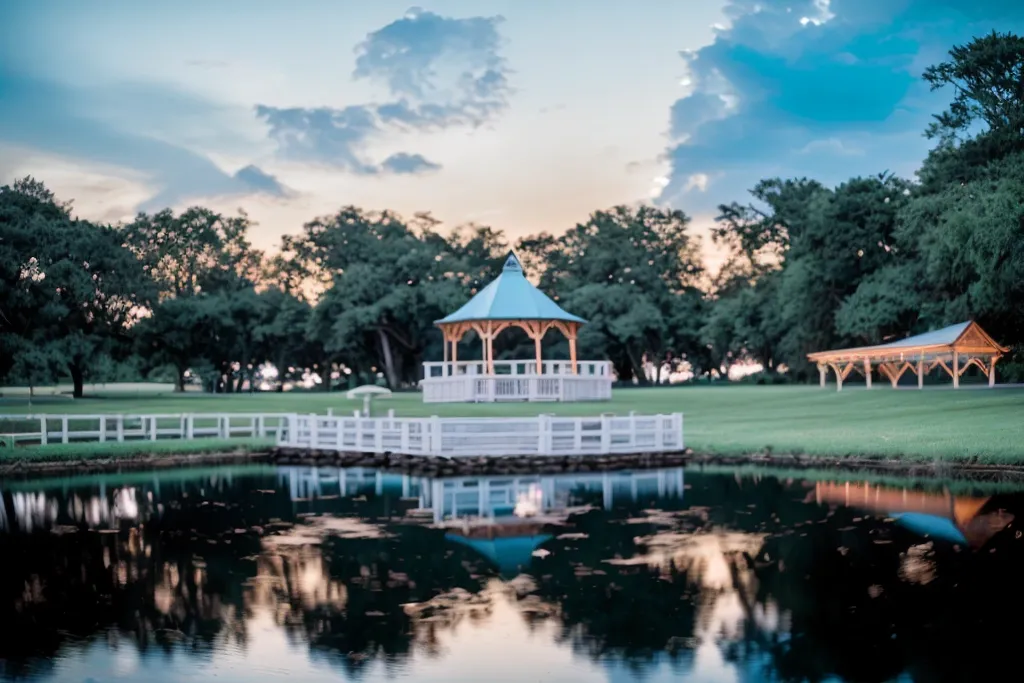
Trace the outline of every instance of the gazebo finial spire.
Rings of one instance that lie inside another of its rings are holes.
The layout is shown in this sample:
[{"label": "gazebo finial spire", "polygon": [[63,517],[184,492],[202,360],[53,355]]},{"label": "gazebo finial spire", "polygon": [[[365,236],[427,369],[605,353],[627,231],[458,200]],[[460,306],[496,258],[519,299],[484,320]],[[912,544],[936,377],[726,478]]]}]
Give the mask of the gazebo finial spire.
[{"label": "gazebo finial spire", "polygon": [[503,266],[503,272],[516,272],[523,273],[524,270],[520,261],[516,255],[515,252],[510,250]]}]

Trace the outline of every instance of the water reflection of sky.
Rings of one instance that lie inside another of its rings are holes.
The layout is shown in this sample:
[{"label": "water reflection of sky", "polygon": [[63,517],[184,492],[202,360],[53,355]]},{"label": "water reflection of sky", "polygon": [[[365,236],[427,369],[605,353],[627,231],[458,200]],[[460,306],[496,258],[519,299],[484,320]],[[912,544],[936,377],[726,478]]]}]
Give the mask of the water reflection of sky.
[{"label": "water reflection of sky", "polygon": [[[56,682],[225,680],[255,682],[292,678],[301,681],[631,681],[880,680],[971,680],[928,660],[922,636],[941,637],[957,618],[996,628],[978,605],[990,582],[1024,567],[1014,522],[1020,496],[1011,489],[953,495],[945,488],[785,480],[672,470],[429,480],[362,469],[258,468],[209,469],[192,477],[159,473],[3,484],[0,556],[24,559],[2,564],[0,611],[15,635],[0,646],[0,677]],[[999,594],[1008,608],[1022,597],[1016,586]]]}]

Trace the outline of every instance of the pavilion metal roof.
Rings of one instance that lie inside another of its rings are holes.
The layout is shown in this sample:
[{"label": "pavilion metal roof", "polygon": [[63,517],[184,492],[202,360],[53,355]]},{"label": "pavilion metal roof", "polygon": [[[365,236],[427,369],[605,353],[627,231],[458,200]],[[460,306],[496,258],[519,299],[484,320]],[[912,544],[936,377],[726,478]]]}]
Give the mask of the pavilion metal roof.
[{"label": "pavilion metal roof", "polygon": [[1008,349],[998,344],[973,321],[966,321],[932,331],[883,344],[877,345],[824,351],[808,354],[808,358],[813,361],[821,361],[850,358],[881,358],[913,352],[919,352],[927,355],[946,351],[951,352],[961,346],[968,347],[975,352],[985,347],[995,354],[1006,353]]},{"label": "pavilion metal roof", "polygon": [[550,298],[531,284],[525,277],[521,263],[514,253],[510,253],[506,260],[501,274],[460,308],[442,319],[435,321],[435,324],[443,324],[474,321],[503,320],[563,321],[568,322],[585,323],[585,320],[566,311]]}]

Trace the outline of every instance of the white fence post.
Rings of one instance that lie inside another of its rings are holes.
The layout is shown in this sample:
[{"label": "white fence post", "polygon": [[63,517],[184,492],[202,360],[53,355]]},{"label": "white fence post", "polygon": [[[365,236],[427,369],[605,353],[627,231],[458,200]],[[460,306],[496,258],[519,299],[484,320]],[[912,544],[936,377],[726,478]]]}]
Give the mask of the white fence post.
[{"label": "white fence post", "polygon": [[[659,452],[664,450],[664,437],[666,426],[665,416],[657,415],[655,422],[655,450]],[[671,416],[669,416],[668,424],[671,425]]]},{"label": "white fence post", "polygon": [[608,414],[601,414],[601,443],[600,452],[603,454],[609,454],[611,451],[611,420]]},{"label": "white fence post", "polygon": [[316,449],[319,447],[319,429],[318,416],[315,414],[310,414],[309,418],[310,420],[310,449]]},{"label": "white fence post", "polygon": [[551,416],[546,414],[537,415],[538,431],[538,455],[553,455]]},{"label": "white fence post", "polygon": [[441,422],[438,416],[435,415],[430,417],[429,426],[429,445],[428,454],[433,455],[442,455],[443,442],[441,430]]},{"label": "white fence post", "polygon": [[157,423],[158,421],[156,416],[152,416],[150,419],[150,438],[153,442],[157,440]]},{"label": "white fence post", "polygon": [[48,441],[48,435],[47,418],[45,416],[38,418],[40,419],[40,423],[41,445],[47,445]]},{"label": "white fence post", "polygon": [[374,453],[383,453],[383,438],[384,420],[381,419],[371,418],[374,431]]},{"label": "white fence post", "polygon": [[124,416],[120,414],[116,416],[116,438],[118,442],[124,442]]},{"label": "white fence post", "polygon": [[99,442],[106,442],[107,430],[107,420],[106,416],[100,416],[99,429]]},{"label": "white fence post", "polygon": [[400,424],[400,451],[404,454],[409,454],[410,446],[410,424],[406,421],[403,420]]},{"label": "white fence post", "polygon": [[194,439],[195,417],[192,413],[185,416],[185,435],[186,439],[190,440]]},{"label": "white fence post", "polygon": [[62,443],[67,444],[69,441],[68,428],[69,430],[69,421],[67,416],[63,416],[61,420],[61,431],[62,429],[61,437]]}]

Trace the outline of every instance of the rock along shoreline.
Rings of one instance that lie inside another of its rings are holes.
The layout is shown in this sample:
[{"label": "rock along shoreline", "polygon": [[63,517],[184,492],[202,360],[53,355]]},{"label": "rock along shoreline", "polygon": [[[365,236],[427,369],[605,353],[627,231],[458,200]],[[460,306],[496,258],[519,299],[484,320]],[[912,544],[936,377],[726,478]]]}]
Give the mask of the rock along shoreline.
[{"label": "rock along shoreline", "polygon": [[617,455],[555,456],[488,456],[449,458],[430,456],[414,456],[391,453],[376,454],[311,451],[307,449],[276,448],[256,451],[239,450],[215,453],[134,455],[129,458],[90,458],[43,461],[31,459],[8,459],[0,467],[0,477],[20,476],[41,473],[66,475],[233,464],[259,464],[324,467],[362,467],[433,478],[492,475],[522,475],[590,472],[710,465],[726,467],[753,466],[792,470],[834,470],[838,473],[882,473],[926,477],[940,476],[980,480],[1024,480],[1024,465],[887,459],[862,457],[830,457],[757,453],[734,456],[700,454],[688,449],[682,452]]}]

